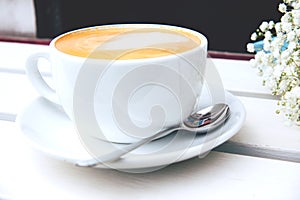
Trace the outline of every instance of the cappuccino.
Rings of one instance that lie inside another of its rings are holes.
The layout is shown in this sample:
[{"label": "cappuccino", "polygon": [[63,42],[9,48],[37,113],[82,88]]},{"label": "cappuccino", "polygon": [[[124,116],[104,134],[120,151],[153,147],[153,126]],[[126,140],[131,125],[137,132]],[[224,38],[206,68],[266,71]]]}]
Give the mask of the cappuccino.
[{"label": "cappuccino", "polygon": [[[84,142],[95,141],[94,138],[116,143],[129,143],[136,142],[160,130],[180,124],[194,109],[202,90],[203,76],[206,67],[207,51],[208,42],[205,36],[193,30],[174,26],[157,24],[117,24],[91,27],[76,30],[60,35],[52,40],[47,51],[43,52],[37,52],[29,57],[26,63],[26,69],[28,77],[38,92],[47,99],[61,106],[67,115],[74,124]],[[46,59],[50,63],[54,86],[53,90],[44,80],[39,70],[40,58]],[[85,145],[89,147],[96,143],[94,143]]]},{"label": "cappuccino", "polygon": [[79,30],[66,34],[59,38],[55,43],[55,47],[61,52],[75,56],[87,58],[92,58],[114,60],[121,60],[138,59],[158,57],[181,53],[192,49],[200,45],[201,41],[198,37],[187,31],[181,29],[160,27],[128,27],[111,27],[96,27]]}]

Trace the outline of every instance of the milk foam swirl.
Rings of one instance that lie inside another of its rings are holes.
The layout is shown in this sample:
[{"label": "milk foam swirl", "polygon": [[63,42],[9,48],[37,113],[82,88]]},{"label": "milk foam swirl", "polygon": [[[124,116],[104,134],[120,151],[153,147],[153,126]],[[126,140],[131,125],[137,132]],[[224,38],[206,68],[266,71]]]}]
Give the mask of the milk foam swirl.
[{"label": "milk foam swirl", "polygon": [[[192,34],[181,30],[171,30],[160,28],[126,28],[110,27],[112,28],[100,29],[101,28],[86,29],[70,33],[63,36],[56,41],[55,45],[57,49],[65,53],[81,57],[92,57],[102,59],[107,59],[111,60],[120,59],[120,60],[133,59],[150,58],[163,56],[180,53],[190,50],[196,47],[200,44],[200,40]],[[129,50],[132,53],[128,53]],[[122,55],[125,53],[126,51],[126,55]]]}]

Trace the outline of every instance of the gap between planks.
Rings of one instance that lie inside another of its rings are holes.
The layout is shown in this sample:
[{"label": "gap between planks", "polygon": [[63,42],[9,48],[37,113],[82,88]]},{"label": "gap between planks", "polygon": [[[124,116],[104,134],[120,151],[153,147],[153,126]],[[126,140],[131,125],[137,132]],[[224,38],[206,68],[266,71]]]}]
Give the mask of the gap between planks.
[{"label": "gap between planks", "polygon": [[300,163],[300,151],[297,151],[285,149],[280,149],[255,145],[242,143],[234,142],[230,140],[215,148],[213,151],[228,153],[242,155],[248,156],[265,158],[279,160],[293,162]]}]

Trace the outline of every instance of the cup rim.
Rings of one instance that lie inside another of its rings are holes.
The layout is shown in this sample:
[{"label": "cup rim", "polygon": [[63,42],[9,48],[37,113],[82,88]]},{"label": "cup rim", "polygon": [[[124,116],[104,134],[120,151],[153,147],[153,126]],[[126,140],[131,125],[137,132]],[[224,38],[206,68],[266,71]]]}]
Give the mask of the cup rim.
[{"label": "cup rim", "polygon": [[178,55],[184,55],[184,54],[196,51],[199,49],[203,49],[207,50],[208,42],[208,41],[205,35],[195,30],[184,27],[174,25],[164,24],[139,23],[127,23],[123,24],[119,23],[121,24],[109,24],[90,26],[68,31],[57,36],[53,39],[51,41],[49,45],[49,47],[53,50],[54,50],[60,54],[78,59],[86,59],[88,58],[94,60],[116,61],[120,62],[137,61],[141,60],[158,59],[165,59],[169,58],[173,56],[173,54],[169,55],[148,58],[128,59],[121,60],[115,59],[117,60],[111,59],[95,58],[83,57],[70,54],[61,51],[56,48],[55,45],[56,41],[65,36],[69,34],[73,33],[90,29],[104,29],[112,27],[116,27],[133,28],[137,27],[138,28],[155,28],[159,27],[167,29],[170,29],[181,30],[185,32],[190,33],[194,35],[201,40],[200,44],[196,47],[186,51],[175,54]]}]

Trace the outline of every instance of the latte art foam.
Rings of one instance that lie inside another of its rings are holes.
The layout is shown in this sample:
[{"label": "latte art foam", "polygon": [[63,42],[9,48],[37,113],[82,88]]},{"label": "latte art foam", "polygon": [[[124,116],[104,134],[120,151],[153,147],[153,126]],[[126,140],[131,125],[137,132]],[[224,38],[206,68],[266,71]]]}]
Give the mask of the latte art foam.
[{"label": "latte art foam", "polygon": [[82,57],[90,57],[94,58],[115,60],[116,59],[122,60],[131,59],[152,58],[185,52],[199,46],[200,42],[199,38],[192,34],[181,30],[174,30],[163,28],[132,28],[111,27],[103,29],[99,28],[94,28],[81,30],[67,34],[58,39],[55,44],[57,49],[67,54]]}]

